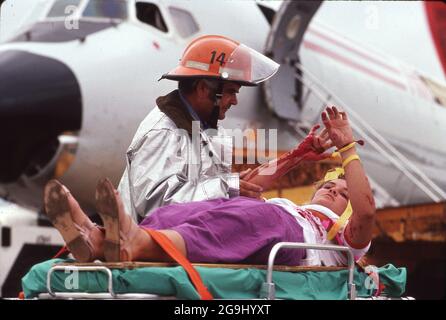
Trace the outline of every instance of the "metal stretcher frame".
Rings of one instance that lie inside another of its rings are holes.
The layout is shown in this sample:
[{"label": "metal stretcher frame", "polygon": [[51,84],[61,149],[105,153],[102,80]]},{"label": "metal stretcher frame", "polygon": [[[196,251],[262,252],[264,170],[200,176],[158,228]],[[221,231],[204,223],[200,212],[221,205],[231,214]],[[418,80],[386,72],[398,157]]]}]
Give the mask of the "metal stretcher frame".
[{"label": "metal stretcher frame", "polygon": [[[48,293],[39,294],[39,298],[44,299],[110,299],[151,300],[155,299],[157,300],[161,299],[166,300],[175,299],[175,297],[163,296],[152,294],[133,293],[121,294],[115,294],[113,287],[113,278],[111,270],[104,266],[65,266],[55,265],[47,272],[47,289]],[[56,271],[76,271],[80,272],[85,271],[95,271],[104,272],[107,276],[108,282],[107,287],[108,293],[94,293],[72,292],[60,292],[56,293],[51,290],[51,275]]]},{"label": "metal stretcher frame", "polygon": [[347,284],[348,292],[348,297],[351,301],[356,299],[356,289],[355,285],[353,281],[354,277],[354,269],[355,263],[354,256],[352,250],[345,246],[331,245],[313,244],[303,243],[285,242],[281,242],[274,245],[269,255],[268,263],[267,278],[265,283],[263,284],[261,292],[261,297],[270,300],[275,299],[275,285],[272,280],[272,274],[274,263],[275,258],[279,250],[286,248],[287,249],[303,249],[326,250],[330,250],[343,252],[347,252],[348,262],[348,280]]},{"label": "metal stretcher frame", "polygon": [[[103,265],[95,266],[90,264],[78,266],[70,265],[56,265],[50,268],[47,274],[47,293],[38,294],[40,299],[140,299],[144,300],[163,299],[176,299],[172,296],[161,296],[153,294],[128,293],[124,294],[115,294],[113,287],[113,279],[111,269]],[[326,250],[338,251],[347,253],[348,261],[348,278],[347,280],[348,294],[347,298],[351,300],[356,299],[356,288],[353,280],[355,263],[353,253],[348,247],[335,245],[311,244],[306,243],[284,242],[280,242],[273,247],[269,255],[267,270],[266,281],[262,286],[260,293],[260,298],[270,300],[275,299],[275,285],[272,278],[273,270],[280,266],[274,266],[274,261],[279,250],[284,249],[303,249]],[[71,271],[84,272],[95,271],[103,272],[108,276],[107,293],[58,292],[53,292],[51,288],[51,276],[56,271]],[[293,268],[297,271],[327,271],[344,270],[344,267],[287,267],[288,271]],[[214,265],[211,267],[224,267],[233,268],[234,266],[239,267],[247,265]],[[144,263],[136,264],[136,267],[144,267]],[[204,264],[193,264],[196,265],[207,266]],[[175,264],[166,263],[166,265],[177,265]]]}]

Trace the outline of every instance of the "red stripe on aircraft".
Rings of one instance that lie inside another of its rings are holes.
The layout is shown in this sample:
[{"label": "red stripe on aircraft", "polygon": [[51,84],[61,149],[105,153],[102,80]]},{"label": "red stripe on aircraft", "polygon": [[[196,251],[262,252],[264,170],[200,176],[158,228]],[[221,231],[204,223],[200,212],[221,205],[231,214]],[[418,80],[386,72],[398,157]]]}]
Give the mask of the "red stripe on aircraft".
[{"label": "red stripe on aircraft", "polygon": [[327,35],[313,29],[308,29],[309,32],[331,43],[349,51],[380,66],[390,71],[400,74],[399,70],[380,61],[371,56],[357,50],[351,47],[332,38]]},{"label": "red stripe on aircraft", "polygon": [[406,89],[406,86],[400,82],[378,73],[351,60],[336,53],[318,45],[307,40],[306,39],[303,43],[305,47],[309,49],[325,55],[334,59],[344,64],[354,68],[377,79],[381,80],[387,83],[404,90]]}]

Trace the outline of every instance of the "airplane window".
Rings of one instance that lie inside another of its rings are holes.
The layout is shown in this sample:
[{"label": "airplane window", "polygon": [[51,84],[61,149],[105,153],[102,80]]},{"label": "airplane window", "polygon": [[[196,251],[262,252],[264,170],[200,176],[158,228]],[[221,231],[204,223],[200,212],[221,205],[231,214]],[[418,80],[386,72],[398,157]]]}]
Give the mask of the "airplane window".
[{"label": "airplane window", "polygon": [[127,6],[126,1],[120,0],[90,0],[88,4],[83,13],[83,16],[88,17],[103,17],[117,19],[127,19]]},{"label": "airplane window", "polygon": [[184,10],[177,8],[173,7],[169,7],[169,11],[171,15],[176,28],[180,35],[184,38],[188,37],[198,32],[199,28],[195,20],[192,15],[188,12]]},{"label": "airplane window", "polygon": [[165,23],[160,10],[156,5],[151,3],[147,3],[137,2],[136,4],[137,18],[142,22],[150,25],[164,32],[169,31]]},{"label": "airplane window", "polygon": [[73,8],[77,8],[78,7],[81,0],[57,0],[53,5],[47,16],[50,17],[59,17],[68,16],[74,13],[74,12]]}]

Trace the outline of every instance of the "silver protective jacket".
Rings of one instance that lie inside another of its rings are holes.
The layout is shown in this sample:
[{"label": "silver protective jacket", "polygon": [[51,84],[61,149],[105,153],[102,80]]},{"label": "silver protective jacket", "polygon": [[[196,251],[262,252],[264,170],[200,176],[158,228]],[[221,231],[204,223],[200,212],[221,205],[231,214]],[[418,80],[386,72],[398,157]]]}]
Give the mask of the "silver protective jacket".
[{"label": "silver protective jacket", "polygon": [[140,125],[126,153],[127,165],[118,188],[127,211],[132,214],[136,221],[140,221],[155,209],[170,204],[213,199],[221,197],[234,197],[239,195],[239,173],[231,173],[232,153],[232,137],[223,135],[222,130],[201,130],[199,122],[195,121],[182,103],[177,90],[157,99],[157,105],[146,117]]}]

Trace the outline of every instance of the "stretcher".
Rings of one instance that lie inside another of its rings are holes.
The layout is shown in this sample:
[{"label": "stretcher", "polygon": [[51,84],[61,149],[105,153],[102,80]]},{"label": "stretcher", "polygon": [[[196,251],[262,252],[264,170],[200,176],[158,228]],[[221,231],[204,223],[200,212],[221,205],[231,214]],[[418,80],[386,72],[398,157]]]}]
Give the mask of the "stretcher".
[{"label": "stretcher", "polygon": [[[363,272],[355,265],[353,255],[347,247],[328,245],[283,242],[277,244],[272,248],[267,265],[192,264],[215,299],[354,299],[375,298],[379,287],[371,281],[369,275]],[[36,265],[22,278],[22,285],[26,299],[199,299],[200,297],[182,267],[172,263],[127,262],[113,263],[96,263],[80,264],[68,259],[52,259]],[[304,248],[318,250],[333,250],[346,252],[349,263],[347,267],[323,267],[283,266],[273,265],[278,251],[285,248],[290,249]],[[380,294],[380,298],[400,298],[404,293],[406,281],[406,268],[397,268],[389,264],[377,269],[379,280],[384,289]]]}]

